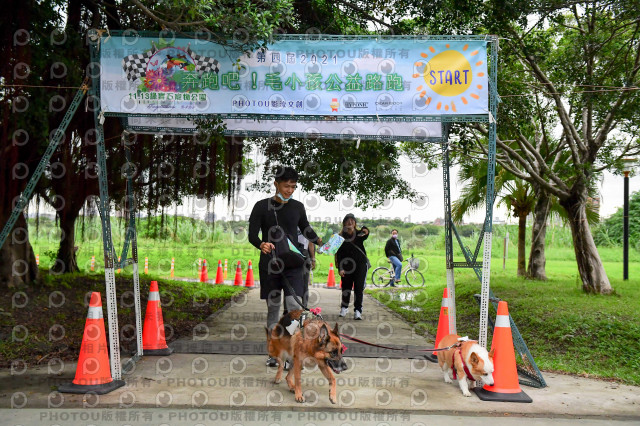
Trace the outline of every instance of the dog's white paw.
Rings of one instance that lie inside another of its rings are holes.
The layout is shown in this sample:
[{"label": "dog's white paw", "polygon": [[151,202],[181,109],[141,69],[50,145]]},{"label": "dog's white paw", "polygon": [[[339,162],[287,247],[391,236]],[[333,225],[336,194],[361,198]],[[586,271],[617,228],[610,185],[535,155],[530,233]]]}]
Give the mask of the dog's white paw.
[{"label": "dog's white paw", "polygon": [[447,376],[445,376],[444,379],[445,383],[452,383],[452,380]]},{"label": "dog's white paw", "polygon": [[471,397],[471,393],[468,391],[464,392],[463,391],[463,395],[466,397]]}]

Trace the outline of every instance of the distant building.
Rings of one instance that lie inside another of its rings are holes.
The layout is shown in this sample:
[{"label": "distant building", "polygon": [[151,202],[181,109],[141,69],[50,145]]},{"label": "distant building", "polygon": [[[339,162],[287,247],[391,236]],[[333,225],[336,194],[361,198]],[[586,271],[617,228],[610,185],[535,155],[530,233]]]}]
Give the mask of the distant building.
[{"label": "distant building", "polygon": [[445,220],[442,218],[436,218],[433,222],[432,224],[438,226],[444,226],[445,224]]}]

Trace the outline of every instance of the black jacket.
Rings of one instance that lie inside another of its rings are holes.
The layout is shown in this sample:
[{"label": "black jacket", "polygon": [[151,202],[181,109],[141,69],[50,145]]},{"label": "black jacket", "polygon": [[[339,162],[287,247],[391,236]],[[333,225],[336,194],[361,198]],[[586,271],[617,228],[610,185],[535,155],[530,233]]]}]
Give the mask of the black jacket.
[{"label": "black jacket", "polygon": [[[274,210],[277,215],[277,222],[285,231],[294,245],[299,246],[298,248],[302,251],[302,247],[297,244],[297,228],[300,228],[305,236],[310,242],[317,243],[318,236],[309,224],[304,206],[302,203],[296,200],[291,200],[286,203],[279,203],[271,198],[267,198],[259,201],[254,206],[250,216],[249,223],[248,238],[250,243],[259,250],[261,242],[268,242],[269,230],[276,225],[276,216]],[[259,270],[261,283],[261,298],[264,299],[271,290],[268,286],[266,276],[268,268],[268,263],[272,256],[260,253]]]},{"label": "black jacket", "polygon": [[[396,243],[396,241],[394,238],[390,238],[386,243],[385,248],[385,255],[386,257],[395,256],[401,261],[403,261],[403,257],[401,251]],[[397,240],[399,245],[400,244],[400,240]]]},{"label": "black jacket", "polygon": [[368,259],[366,255],[366,251],[363,244],[364,240],[368,238],[369,234],[362,236],[357,235],[363,231],[361,230],[368,229],[366,226],[359,230],[354,230],[354,233],[351,237],[343,233],[339,234],[346,239],[345,240],[336,253],[335,258],[337,270],[343,270],[348,274],[353,273],[357,267],[367,267]]}]

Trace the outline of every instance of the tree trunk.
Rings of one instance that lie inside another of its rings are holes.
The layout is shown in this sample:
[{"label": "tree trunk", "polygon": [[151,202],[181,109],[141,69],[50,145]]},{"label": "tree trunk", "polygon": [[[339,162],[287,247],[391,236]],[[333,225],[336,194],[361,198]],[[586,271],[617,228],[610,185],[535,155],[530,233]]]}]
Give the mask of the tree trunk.
[{"label": "tree trunk", "polygon": [[54,263],[51,269],[54,273],[65,273],[78,272],[79,270],[76,257],[75,242],[75,223],[79,212],[74,209],[69,209],[72,211],[66,211],[63,209],[60,213],[59,217],[60,221],[60,228],[63,234],[61,239],[56,261]]},{"label": "tree trunk", "polygon": [[528,272],[528,277],[533,279],[542,280],[547,280],[545,267],[546,263],[545,250],[545,243],[547,224],[547,219],[549,214],[551,203],[551,199],[545,191],[536,191],[537,195],[537,199],[534,211],[534,218],[532,228],[532,238],[531,249],[529,257]]},{"label": "tree trunk", "polygon": [[[14,288],[34,284],[39,278],[39,272],[32,247],[29,241],[27,224],[24,215],[20,213],[13,230],[8,236],[4,244],[0,249],[0,288]],[[0,216],[0,226],[4,226],[8,220],[8,215],[6,216]]]},{"label": "tree trunk", "polygon": [[613,290],[611,286],[601,260],[588,223],[586,213],[586,194],[581,194],[582,196],[573,197],[570,199],[559,201],[568,214],[578,269],[583,285],[582,287],[585,292],[599,294],[609,294]]},{"label": "tree trunk", "polygon": [[526,233],[526,219],[527,215],[519,215],[518,241],[518,246],[517,263],[518,261],[517,274],[519,276],[526,276],[526,268],[525,251],[526,247],[525,243]]}]

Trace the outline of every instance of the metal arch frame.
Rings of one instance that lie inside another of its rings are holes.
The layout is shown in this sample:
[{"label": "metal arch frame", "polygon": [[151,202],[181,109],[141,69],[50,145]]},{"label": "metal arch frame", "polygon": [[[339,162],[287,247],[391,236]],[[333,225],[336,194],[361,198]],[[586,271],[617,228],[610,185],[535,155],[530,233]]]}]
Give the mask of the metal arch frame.
[{"label": "metal arch frame", "polygon": [[[428,36],[420,37],[408,36],[403,38],[414,40],[444,40],[448,39],[467,40],[486,40],[490,50],[489,93],[489,108],[486,115],[397,116],[386,116],[385,118],[400,121],[438,121],[443,123],[443,136],[440,141],[429,141],[435,143],[441,143],[443,155],[443,172],[445,207],[445,233],[447,284],[449,290],[450,328],[452,332],[456,331],[454,268],[473,268],[481,283],[481,304],[479,324],[479,342],[486,348],[486,344],[489,300],[493,295],[490,289],[490,271],[495,169],[497,104],[499,100],[497,89],[497,64],[498,36]],[[473,258],[470,251],[465,248],[451,219],[450,176],[448,133],[450,123],[456,122],[479,122],[488,123],[489,128],[487,165],[488,165],[485,221]],[[155,116],[148,114],[130,114],[102,112],[99,107],[100,85],[98,72],[92,79],[92,96],[96,96],[98,108],[94,111],[98,138],[98,146],[100,189],[100,205],[103,230],[103,242],[105,254],[105,278],[107,282],[107,291],[112,361],[111,366],[113,379],[120,379],[119,341],[117,329],[117,309],[115,298],[115,281],[113,271],[115,254],[111,238],[104,144],[104,134],[102,126],[105,116],[121,117],[123,120],[131,116]],[[134,201],[132,191],[130,196],[130,225],[127,231],[127,240],[123,249],[123,258],[126,258],[128,239],[132,238],[133,243],[134,285],[138,283]],[[93,29],[89,34],[92,62],[99,64],[98,52],[101,40],[101,33]],[[294,117],[264,114],[255,115],[243,114],[222,114],[214,116],[221,118],[294,119]],[[453,237],[454,233],[464,253],[465,262],[453,262]],[[341,121],[360,120],[377,120],[377,116],[342,116],[337,119]],[[510,319],[514,333],[514,341],[523,345],[528,355],[530,355],[512,319]],[[343,36],[321,36],[317,40],[339,39],[344,40],[353,37]],[[484,240],[482,269],[476,260]],[[203,115],[169,115],[162,117],[202,118]],[[278,39],[309,39],[305,36],[295,35],[279,37]],[[133,36],[146,35],[159,35],[151,32],[138,32]],[[141,344],[139,336],[138,353],[137,357],[141,355]],[[128,175],[128,191],[133,189]],[[124,259],[117,265],[122,267],[127,263]],[[384,39],[380,36],[370,36],[371,39]],[[261,132],[257,132],[256,136],[266,136]],[[167,130],[150,128],[141,130]],[[249,136],[252,132],[245,132],[241,134]],[[136,310],[139,305],[139,293],[137,299]],[[529,356],[529,360],[533,363],[533,358]],[[141,332],[138,322],[138,333]]]},{"label": "metal arch frame", "polygon": [[[442,143],[445,214],[445,235],[447,286],[449,290],[450,330],[456,332],[455,291],[454,268],[472,268],[482,285],[480,299],[481,310],[479,331],[480,343],[486,347],[486,336],[489,301],[496,305],[496,299],[490,289],[490,270],[494,193],[497,105],[499,101],[497,90],[497,62],[498,40],[497,36],[428,36],[420,37],[408,36],[403,38],[414,40],[445,39],[486,40],[491,50],[490,87],[489,109],[487,115],[433,116],[388,116],[384,118],[399,121],[438,121],[443,123],[443,138],[425,138],[420,138],[422,142]],[[102,222],[106,289],[110,344],[111,371],[113,380],[120,380],[122,372],[120,357],[114,268],[123,268],[129,264],[133,265],[137,335],[137,352],[124,369],[133,366],[142,354],[141,319],[136,231],[135,226],[135,203],[131,171],[127,171],[127,198],[130,210],[127,230],[120,262],[115,261],[116,255],[111,234],[103,123],[105,114],[100,108],[99,51],[102,32],[90,29],[88,37],[92,62],[89,69],[92,82],[90,96],[94,97],[97,106],[94,110],[97,136],[98,171],[100,193],[99,210]],[[455,122],[488,122],[489,129],[487,162],[488,166],[485,221],[473,256],[464,245],[451,219],[450,172],[448,134],[449,124]],[[73,100],[58,129],[51,138],[50,143],[23,192],[18,199],[10,217],[0,233],[0,247],[4,244],[18,217],[25,207],[37,182],[62,138],[64,133],[88,88],[86,80]],[[511,316],[510,321],[515,345],[522,358],[527,358],[537,373],[538,386],[542,387],[546,385]],[[454,233],[463,253],[465,262],[453,262],[453,237]],[[233,115],[219,115],[216,117],[269,119],[274,116],[237,114]],[[378,117],[345,116],[337,118],[341,121],[375,119]],[[267,136],[270,132],[234,132],[243,135]],[[123,141],[127,162],[130,163],[130,151],[123,134]],[[484,244],[482,268],[477,259],[483,240]],[[349,36],[324,36],[317,39],[349,39]],[[279,39],[309,39],[305,36],[283,36]],[[123,121],[132,114],[106,114],[123,117]],[[132,249],[132,258],[126,258],[130,242]],[[138,130],[161,131],[170,129],[150,128]],[[396,140],[393,138],[381,137],[376,140]],[[190,115],[174,115],[184,119]],[[369,36],[374,40],[384,36]],[[291,134],[292,137],[307,135]],[[273,118],[284,119],[282,115]],[[330,137],[345,135],[326,135]],[[201,118],[202,114],[193,117]]]}]

